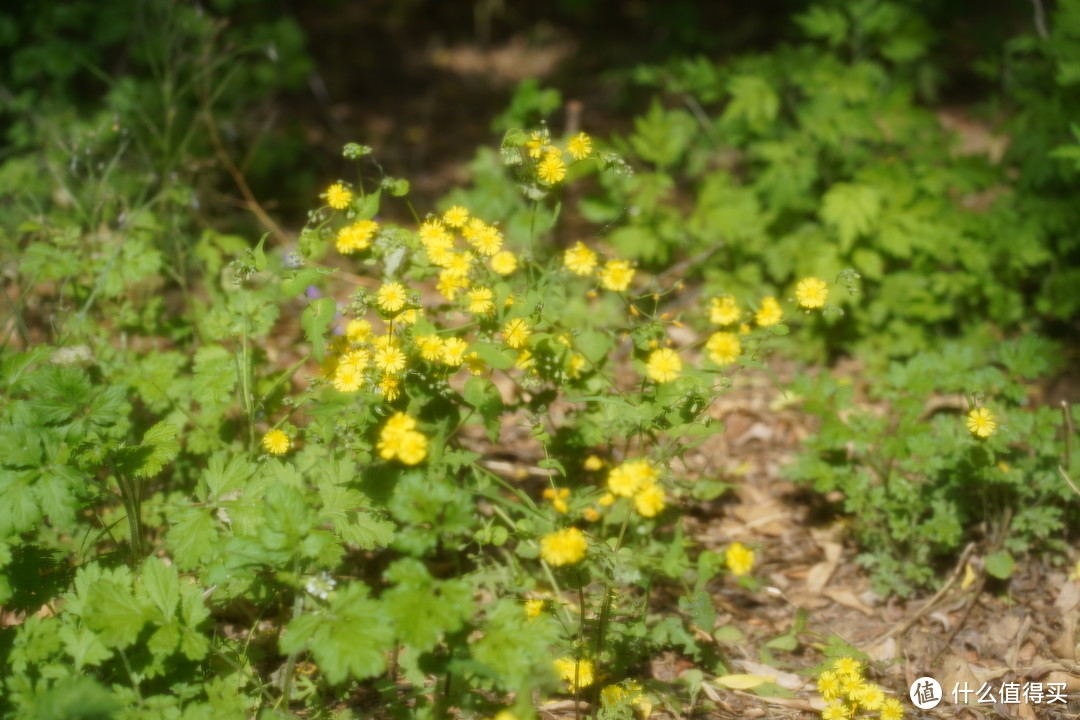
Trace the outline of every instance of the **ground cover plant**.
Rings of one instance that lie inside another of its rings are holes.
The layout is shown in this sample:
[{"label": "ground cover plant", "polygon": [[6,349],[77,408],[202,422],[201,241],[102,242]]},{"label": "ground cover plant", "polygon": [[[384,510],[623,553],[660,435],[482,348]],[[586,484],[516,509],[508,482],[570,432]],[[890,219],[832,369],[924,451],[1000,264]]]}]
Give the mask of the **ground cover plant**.
[{"label": "ground cover plant", "polygon": [[[966,154],[932,103],[943,82],[935,4],[819,2],[792,14],[789,38],[753,55],[648,63],[614,73],[639,106],[595,133],[553,89],[528,80],[500,110],[464,181],[441,185],[397,170],[365,136],[323,153],[290,135],[276,153],[260,150],[276,134],[248,106],[299,86],[311,63],[298,23],[264,14],[261,3],[147,3],[133,15],[124,3],[52,5],[0,12],[0,45],[11,61],[0,75],[10,153],[0,158],[0,228],[6,313],[0,338],[0,715],[13,718],[380,717],[603,718],[785,716],[898,719],[909,713],[906,680],[944,668],[954,675],[992,644],[958,635],[981,606],[1024,605],[1039,624],[1007,636],[994,677],[1073,686],[1080,571],[1074,549],[1080,502],[1069,358],[1075,356],[1076,152],[1076,12],[1064,4],[1044,18],[1055,31],[1014,34],[975,69],[1006,68],[991,144]],[[733,444],[771,438],[773,429],[743,423],[748,407],[759,416],[798,415],[796,442],[748,462]],[[77,33],[91,18],[114,29],[72,46],[73,66],[62,43],[26,44],[33,28]],[[670,16],[662,25],[697,48],[695,23]],[[947,629],[921,650],[913,628],[935,622]],[[857,614],[837,619],[821,601],[823,588],[830,598]],[[877,616],[887,627],[863,633],[858,615]],[[822,557],[791,552],[793,536]]]}]

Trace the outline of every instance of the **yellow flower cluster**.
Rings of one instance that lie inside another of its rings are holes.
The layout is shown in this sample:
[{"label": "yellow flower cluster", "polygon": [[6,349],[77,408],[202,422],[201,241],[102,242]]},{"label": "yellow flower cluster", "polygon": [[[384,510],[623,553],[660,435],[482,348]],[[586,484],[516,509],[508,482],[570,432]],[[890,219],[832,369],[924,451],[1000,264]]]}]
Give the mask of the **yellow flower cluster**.
[{"label": "yellow flower cluster", "polygon": [[417,421],[405,413],[397,411],[386,423],[380,433],[377,448],[381,458],[388,460],[397,459],[407,465],[415,465],[423,461],[427,453],[427,438],[420,432],[416,430]]},{"label": "yellow flower cluster", "polygon": [[894,698],[886,698],[884,691],[877,685],[864,679],[862,664],[850,657],[841,657],[833,661],[830,669],[821,673],[817,684],[818,690],[827,704],[822,713],[823,720],[849,720],[862,710],[874,713],[882,720],[902,720],[904,713],[902,703]]},{"label": "yellow flower cluster", "polygon": [[565,499],[569,497],[570,491],[568,488],[559,488],[558,490],[548,487],[543,492],[544,499],[551,501],[554,508],[558,513],[563,514],[567,513],[569,509]]},{"label": "yellow flower cluster", "polygon": [[[625,462],[610,471],[608,477],[608,490],[614,496],[633,498],[635,508],[642,517],[652,518],[659,514],[665,508],[665,498],[663,488],[658,482],[658,472],[647,460],[638,459]],[[600,504],[610,504],[602,498]]]},{"label": "yellow flower cluster", "polygon": [[556,185],[566,178],[567,166],[563,158],[564,151],[576,162],[583,160],[592,155],[591,138],[581,131],[567,142],[565,150],[552,143],[546,127],[540,130],[533,131],[525,145],[529,158],[536,162],[537,177],[546,185]]}]

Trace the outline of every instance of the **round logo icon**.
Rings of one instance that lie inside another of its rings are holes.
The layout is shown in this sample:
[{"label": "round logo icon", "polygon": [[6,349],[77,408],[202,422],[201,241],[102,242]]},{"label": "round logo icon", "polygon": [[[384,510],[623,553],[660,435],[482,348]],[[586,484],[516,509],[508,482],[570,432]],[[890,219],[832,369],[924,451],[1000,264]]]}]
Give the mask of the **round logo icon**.
[{"label": "round logo icon", "polygon": [[910,688],[910,698],[913,704],[917,707],[924,710],[936,707],[942,701],[942,689],[940,684],[934,679],[927,676],[923,676],[914,681]]}]

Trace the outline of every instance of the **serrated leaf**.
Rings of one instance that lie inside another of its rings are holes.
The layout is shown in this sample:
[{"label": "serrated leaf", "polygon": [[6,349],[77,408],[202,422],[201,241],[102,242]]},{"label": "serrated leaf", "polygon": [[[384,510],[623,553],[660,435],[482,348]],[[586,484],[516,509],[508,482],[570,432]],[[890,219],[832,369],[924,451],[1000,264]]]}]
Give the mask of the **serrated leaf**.
[{"label": "serrated leaf", "polygon": [[201,478],[208,492],[208,499],[216,499],[227,493],[244,486],[253,474],[255,467],[243,455],[237,454],[230,455],[222,450],[210,457],[208,465]]},{"label": "serrated leaf", "polygon": [[851,183],[837,183],[830,188],[823,198],[820,214],[823,221],[839,235],[841,252],[848,252],[858,236],[871,231],[879,218],[881,210],[881,197],[877,190],[870,186]]},{"label": "serrated leaf", "polygon": [[132,594],[130,587],[115,580],[103,579],[90,586],[87,593],[86,608],[83,619],[95,631],[106,646],[123,648],[132,644],[137,638],[148,618],[146,609]]},{"label": "serrated leaf", "polygon": [[236,382],[236,367],[231,353],[225,348],[219,345],[208,345],[196,349],[193,366],[193,378],[192,391],[194,399],[202,405],[220,406],[230,402]]},{"label": "serrated leaf", "polygon": [[775,119],[779,109],[779,99],[769,83],[762,77],[751,75],[740,75],[732,78],[729,82],[727,88],[732,97],[722,116],[725,122],[743,120],[752,130],[761,131],[767,129]]},{"label": "serrated leaf", "polygon": [[214,555],[218,536],[218,531],[209,509],[202,507],[187,507],[170,516],[171,525],[166,536],[166,543],[172,553],[174,561],[182,568],[189,569],[198,567]]},{"label": "serrated leaf", "polygon": [[279,643],[282,652],[288,654],[309,649],[327,680],[332,684],[338,684],[350,677],[361,680],[381,674],[386,668],[385,652],[391,649],[393,641],[393,630],[383,614],[381,604],[367,597],[368,591],[362,583],[354,581],[334,595],[329,610],[319,615],[304,615],[290,622]]},{"label": "serrated leaf", "polygon": [[179,428],[167,422],[159,422],[146,431],[139,449],[145,451],[140,460],[140,465],[134,470],[134,474],[141,477],[147,477],[155,475],[160,472],[164,465],[174,460],[179,451],[179,443],[176,438]]},{"label": "serrated leaf", "polygon": [[697,129],[697,125],[691,116],[683,110],[665,111],[658,101],[654,101],[647,114],[634,118],[635,132],[630,138],[630,143],[635,152],[643,159],[662,167],[670,165],[678,161],[686,151]]},{"label": "serrated leaf", "polygon": [[178,576],[175,567],[167,566],[156,556],[151,556],[144,562],[139,586],[153,604],[161,613],[163,618],[166,622],[172,620],[175,615],[180,596],[180,589]]},{"label": "serrated leaf", "polygon": [[395,634],[400,641],[418,652],[425,652],[433,648],[444,634],[460,629],[473,612],[472,589],[467,581],[456,579],[441,581],[434,580],[420,561],[413,559],[406,559],[395,562],[386,572],[386,577],[394,585],[382,595],[388,615],[395,624]]}]

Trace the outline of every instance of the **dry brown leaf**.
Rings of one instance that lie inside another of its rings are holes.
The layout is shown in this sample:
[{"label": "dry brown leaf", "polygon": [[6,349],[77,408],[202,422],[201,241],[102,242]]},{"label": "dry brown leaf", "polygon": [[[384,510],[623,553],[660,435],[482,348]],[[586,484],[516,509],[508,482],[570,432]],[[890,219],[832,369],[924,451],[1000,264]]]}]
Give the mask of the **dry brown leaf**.
[{"label": "dry brown leaf", "polygon": [[738,660],[733,663],[747,673],[758,676],[770,676],[775,684],[788,690],[794,691],[802,689],[812,682],[811,678],[780,670],[764,664],[742,660]]},{"label": "dry brown leaf", "polygon": [[825,560],[816,564],[810,568],[807,578],[807,591],[813,594],[821,594],[838,565],[842,552],[842,544],[835,542],[818,542],[825,555]]},{"label": "dry brown leaf", "polygon": [[1080,584],[1076,581],[1069,581],[1064,583],[1054,603],[1054,607],[1061,611],[1066,616],[1075,611],[1080,604]]},{"label": "dry brown leaf", "polygon": [[860,601],[853,592],[847,589],[830,589],[824,591],[823,595],[836,602],[847,607],[854,609],[871,618],[874,614],[873,610]]}]

